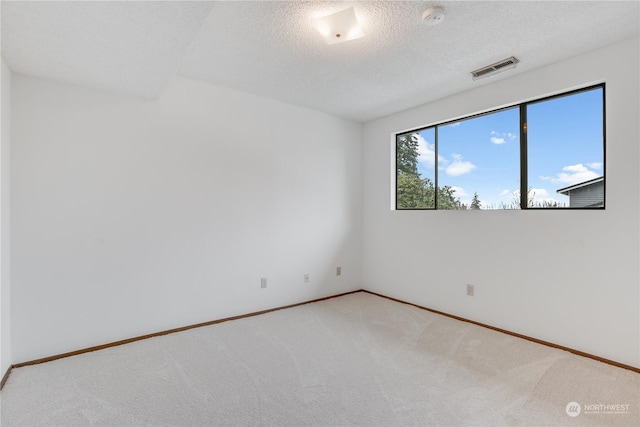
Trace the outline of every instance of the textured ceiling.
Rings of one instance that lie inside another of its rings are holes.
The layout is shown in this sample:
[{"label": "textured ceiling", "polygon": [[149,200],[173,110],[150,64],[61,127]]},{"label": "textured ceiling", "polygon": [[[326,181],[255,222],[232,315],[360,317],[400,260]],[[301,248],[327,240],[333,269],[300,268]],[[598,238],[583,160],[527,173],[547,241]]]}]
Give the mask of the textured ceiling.
[{"label": "textured ceiling", "polygon": [[[636,1],[535,1],[349,2],[289,1],[229,2],[14,2],[2,1],[2,54],[13,71],[55,80],[150,97],[160,96],[170,77],[179,75],[363,121],[386,115],[570,57],[638,35],[640,26],[640,4]],[[311,17],[343,9],[350,5],[354,6],[366,34],[364,38],[330,46],[326,45],[311,25]],[[469,72],[514,54],[521,61],[517,69],[487,80],[472,81]],[[440,26],[427,27],[421,20],[421,11],[434,4],[445,6],[447,17]]]},{"label": "textured ceiling", "polygon": [[2,0],[2,55],[13,71],[54,80],[152,98],[158,97],[175,73],[185,52],[196,37],[214,5],[209,2],[145,2],[43,1],[35,2]]}]

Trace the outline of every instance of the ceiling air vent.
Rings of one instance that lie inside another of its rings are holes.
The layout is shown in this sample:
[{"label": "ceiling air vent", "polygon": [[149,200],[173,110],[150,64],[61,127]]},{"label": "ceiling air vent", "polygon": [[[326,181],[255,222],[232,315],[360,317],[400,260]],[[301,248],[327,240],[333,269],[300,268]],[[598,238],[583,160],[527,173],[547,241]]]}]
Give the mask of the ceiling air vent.
[{"label": "ceiling air vent", "polygon": [[519,60],[513,56],[506,59],[482,68],[476,70],[471,72],[474,81],[483,78],[489,77],[504,71],[515,68]]}]

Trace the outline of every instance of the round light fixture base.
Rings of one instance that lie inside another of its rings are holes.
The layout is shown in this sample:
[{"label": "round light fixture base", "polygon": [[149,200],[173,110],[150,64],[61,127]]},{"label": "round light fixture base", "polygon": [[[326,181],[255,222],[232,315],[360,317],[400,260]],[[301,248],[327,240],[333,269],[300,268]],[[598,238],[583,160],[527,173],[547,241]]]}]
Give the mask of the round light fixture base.
[{"label": "round light fixture base", "polygon": [[434,26],[440,24],[444,20],[445,16],[445,9],[436,5],[435,7],[431,7],[425,10],[422,15],[422,18],[425,23],[430,26]]}]

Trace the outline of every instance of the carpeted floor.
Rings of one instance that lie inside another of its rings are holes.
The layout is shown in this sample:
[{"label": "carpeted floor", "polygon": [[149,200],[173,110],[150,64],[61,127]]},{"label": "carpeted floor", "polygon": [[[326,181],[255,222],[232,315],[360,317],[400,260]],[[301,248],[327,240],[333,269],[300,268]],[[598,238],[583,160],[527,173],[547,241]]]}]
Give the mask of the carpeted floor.
[{"label": "carpeted floor", "polygon": [[[14,369],[1,394],[1,426],[141,425],[202,426],[232,425],[237,426],[333,426],[356,425],[368,426],[575,425],[615,425],[640,426],[640,375],[635,373],[412,307],[362,292],[316,303],[196,329],[38,365]],[[573,418],[566,411],[568,403],[577,401],[582,412]]]}]

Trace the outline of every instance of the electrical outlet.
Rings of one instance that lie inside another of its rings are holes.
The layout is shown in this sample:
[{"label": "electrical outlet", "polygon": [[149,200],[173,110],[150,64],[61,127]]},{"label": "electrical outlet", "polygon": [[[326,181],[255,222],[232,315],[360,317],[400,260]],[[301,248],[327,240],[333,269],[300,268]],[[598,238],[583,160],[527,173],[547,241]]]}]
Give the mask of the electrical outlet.
[{"label": "electrical outlet", "polygon": [[261,278],[260,284],[261,282],[261,288],[267,288],[267,278],[265,277],[266,278]]},{"label": "electrical outlet", "polygon": [[474,285],[471,284],[467,284],[467,295],[470,296],[474,296]]},{"label": "electrical outlet", "polygon": [[340,276],[341,274],[341,267],[339,266],[337,267],[336,268],[336,276]]},{"label": "electrical outlet", "polygon": [[303,279],[305,284],[311,283],[310,282],[310,275],[307,273],[305,273]]}]

